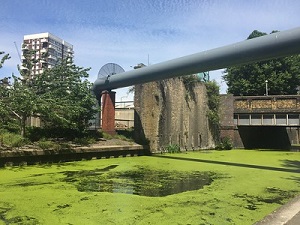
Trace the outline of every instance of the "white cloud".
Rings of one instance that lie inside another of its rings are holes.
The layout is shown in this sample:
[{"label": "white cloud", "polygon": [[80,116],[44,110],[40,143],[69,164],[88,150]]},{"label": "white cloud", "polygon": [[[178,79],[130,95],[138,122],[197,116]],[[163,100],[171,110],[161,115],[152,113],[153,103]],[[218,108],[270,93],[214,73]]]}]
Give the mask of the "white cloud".
[{"label": "white cloud", "polygon": [[[8,52],[12,55],[12,59],[5,65],[7,70],[15,68],[18,60],[13,42],[16,41],[20,46],[24,34],[43,32],[50,32],[73,44],[75,52],[75,61],[79,66],[92,67],[90,80],[94,81],[101,66],[109,62],[119,63],[126,70],[133,69],[129,67],[141,62],[148,64],[148,55],[150,64],[157,63],[182,56],[244,40],[255,29],[269,33],[273,30],[285,30],[299,26],[300,16],[298,11],[300,7],[300,0],[275,0],[269,1],[253,0],[249,1],[231,0],[217,0],[213,1],[199,0],[121,0],[91,0],[87,1],[73,0],[71,4],[69,0],[33,0],[26,3],[14,0],[9,0],[0,10],[0,27],[1,31],[0,50]],[[221,71],[212,72],[215,80],[225,87],[221,80]],[[4,70],[0,70],[1,77]]]}]

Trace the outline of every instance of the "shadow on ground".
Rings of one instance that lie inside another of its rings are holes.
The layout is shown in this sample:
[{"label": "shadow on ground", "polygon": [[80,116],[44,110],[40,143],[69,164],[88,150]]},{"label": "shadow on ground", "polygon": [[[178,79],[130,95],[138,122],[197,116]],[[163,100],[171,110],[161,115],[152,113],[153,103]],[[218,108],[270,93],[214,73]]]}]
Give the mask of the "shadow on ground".
[{"label": "shadow on ground", "polygon": [[[196,162],[206,163],[223,165],[240,167],[257,169],[266,170],[276,171],[294,173],[300,173],[300,161],[292,160],[285,160],[283,167],[289,167],[287,168],[279,167],[275,167],[258,165],[239,163],[231,162],[227,162],[211,160],[188,158],[172,156],[158,155],[154,155],[151,157],[165,158],[177,160],[189,161]],[[299,181],[300,183],[300,177],[299,179],[298,177]]]}]

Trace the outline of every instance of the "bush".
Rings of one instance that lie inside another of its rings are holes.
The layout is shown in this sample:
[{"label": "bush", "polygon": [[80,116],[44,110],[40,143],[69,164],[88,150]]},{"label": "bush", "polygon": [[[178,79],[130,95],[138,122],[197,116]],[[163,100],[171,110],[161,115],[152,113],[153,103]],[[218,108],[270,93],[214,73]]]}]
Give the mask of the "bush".
[{"label": "bush", "polygon": [[28,127],[27,129],[26,136],[32,141],[38,141],[42,139],[56,139],[72,141],[72,140],[84,138],[92,138],[97,139],[103,136],[101,133],[97,131],[92,131],[86,130],[80,131],[75,129],[59,128],[52,128],[42,127],[44,128],[38,127]]},{"label": "bush", "polygon": [[166,146],[166,151],[169,153],[176,153],[180,152],[180,146],[176,144],[168,144],[170,145]]},{"label": "bush", "polygon": [[220,142],[216,147],[215,149],[218,150],[230,150],[234,147],[233,146],[231,139],[227,137],[223,137],[225,138],[222,138]]},{"label": "bush", "polygon": [[74,139],[74,143],[85,146],[90,145],[96,143],[96,139],[91,137],[84,137],[82,138],[76,138]]},{"label": "bush", "polygon": [[117,135],[114,136],[115,139],[123,140],[124,141],[133,142],[133,139],[126,137],[127,136],[117,134]]},{"label": "bush", "polygon": [[133,139],[128,136],[128,137],[122,134],[117,134],[113,135],[107,134],[109,133],[102,132],[102,135],[104,139],[109,140],[115,139],[131,142],[133,142]]},{"label": "bush", "polygon": [[77,137],[81,137],[84,136],[83,132],[75,129],[62,128],[50,127],[52,128],[44,127],[28,127],[27,129],[26,136],[32,141],[38,141],[42,139],[59,139],[72,140]]},{"label": "bush", "polygon": [[102,131],[102,135],[104,139],[109,140],[113,139],[113,136],[107,133],[103,132]]},{"label": "bush", "polygon": [[1,144],[8,147],[16,147],[18,148],[23,146],[27,143],[26,139],[21,136],[21,135],[8,132],[5,132],[0,134],[1,140]]},{"label": "bush", "polygon": [[57,146],[57,144],[49,140],[42,139],[38,142],[38,146],[43,150],[47,150],[57,148],[56,144]]},{"label": "bush", "polygon": [[134,129],[132,128],[128,128],[130,129],[121,130],[117,130],[117,134],[120,135],[121,135],[126,138],[132,140],[134,139]]}]

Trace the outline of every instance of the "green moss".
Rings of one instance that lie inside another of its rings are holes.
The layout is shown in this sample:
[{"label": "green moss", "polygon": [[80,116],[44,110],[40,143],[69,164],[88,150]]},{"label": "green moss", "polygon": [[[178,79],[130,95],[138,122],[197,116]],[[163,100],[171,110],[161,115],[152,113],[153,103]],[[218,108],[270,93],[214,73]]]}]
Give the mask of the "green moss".
[{"label": "green moss", "polygon": [[[300,193],[300,177],[299,173],[300,161],[300,152],[232,150],[230,151],[218,151],[192,152],[177,154],[167,154],[154,157],[138,157],[116,158],[47,165],[42,165],[22,167],[8,167],[0,169],[0,224],[153,224],[253,224],[295,196]],[[135,170],[142,167],[146,167],[158,171],[177,171],[181,175],[192,171],[205,172],[211,172],[215,174],[222,174],[221,180],[217,175],[212,183],[198,190],[184,192],[163,197],[150,197],[121,193],[117,193],[86,191],[80,192],[72,182],[72,175],[66,180],[66,173],[81,173],[87,177],[92,176],[91,171],[108,177],[112,174],[116,174]]]}]

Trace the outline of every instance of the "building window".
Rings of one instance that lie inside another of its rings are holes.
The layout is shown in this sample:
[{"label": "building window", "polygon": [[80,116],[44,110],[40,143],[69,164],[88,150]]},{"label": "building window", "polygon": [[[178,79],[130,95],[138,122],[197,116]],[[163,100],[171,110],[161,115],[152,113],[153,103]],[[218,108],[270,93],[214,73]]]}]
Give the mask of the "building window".
[{"label": "building window", "polygon": [[47,48],[48,46],[48,42],[43,42],[42,44],[42,48]]}]

